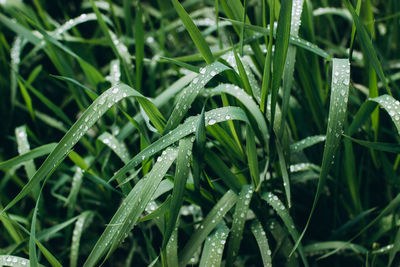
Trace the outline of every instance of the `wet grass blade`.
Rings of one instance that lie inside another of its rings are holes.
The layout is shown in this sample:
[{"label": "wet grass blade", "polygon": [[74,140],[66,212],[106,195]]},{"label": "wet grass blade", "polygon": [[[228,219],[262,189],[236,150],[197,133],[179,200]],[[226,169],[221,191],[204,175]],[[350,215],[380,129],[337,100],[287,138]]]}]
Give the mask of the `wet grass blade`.
[{"label": "wet grass blade", "polygon": [[169,239],[172,238],[173,232],[176,227],[178,216],[183,202],[184,192],[188,175],[189,175],[190,167],[188,166],[190,163],[190,157],[192,148],[192,144],[191,139],[185,138],[180,140],[179,144],[175,175],[174,184],[168,218],[165,231],[163,237],[163,247],[167,246],[168,242],[173,241]]},{"label": "wet grass blade", "polygon": [[389,95],[383,95],[378,97],[368,99],[360,108],[354,118],[347,131],[347,134],[350,136],[354,134],[364,123],[371,115],[375,109],[378,104],[387,112],[394,124],[396,128],[399,135],[400,135],[400,102]]},{"label": "wet grass blade", "polygon": [[[121,179],[126,173],[140,164],[141,162],[157,153],[163,149],[167,147],[192,133],[196,132],[196,124],[198,121],[200,115],[197,116],[189,117],[184,123],[172,130],[167,134],[163,136],[153,143],[144,149],[135,156],[122,168],[108,181],[112,181],[116,179]],[[240,121],[248,122],[246,115],[241,108],[235,107],[227,107],[223,108],[219,108],[209,111],[204,114],[207,119],[207,124],[214,124],[225,121],[230,120],[242,120]]]},{"label": "wet grass blade", "polygon": [[36,243],[35,245],[36,238],[35,233],[36,235],[36,225],[37,213],[41,196],[41,190],[36,201],[36,204],[33,213],[32,217],[30,233],[29,244],[29,258],[30,266],[35,267],[37,267],[39,263],[38,262],[37,254],[36,249]]},{"label": "wet grass blade", "polygon": [[193,150],[193,173],[192,171],[193,176],[194,186],[196,191],[200,190],[200,185],[201,173],[203,169],[204,161],[204,157],[206,141],[206,135],[205,112],[205,104],[204,104],[198,121],[195,136],[195,140]]},{"label": "wet grass blade", "polygon": [[5,207],[4,211],[5,211],[13,206],[30,192],[32,188],[39,184],[44,178],[48,176],[67,154],[72,148],[82,137],[99,119],[103,114],[115,104],[126,97],[133,96],[137,98],[142,98],[142,101],[151,105],[152,103],[136,91],[128,86],[123,84],[110,88],[95,100],[91,105],[82,115],[69,130],[60,141],[35,174],[12,201]]},{"label": "wet grass blade", "polygon": [[207,64],[209,64],[213,63],[214,59],[214,58],[208,45],[206,41],[199,30],[196,26],[193,21],[179,2],[178,0],[171,0],[174,7],[176,11],[181,19],[192,39],[197,48],[202,55]]},{"label": "wet grass blade", "polygon": [[135,46],[136,68],[136,84],[135,82],[136,87],[139,92],[142,92],[142,83],[143,71],[144,49],[144,32],[142,20],[142,9],[139,2],[136,8],[135,21]]},{"label": "wet grass blade", "polygon": [[278,98],[278,93],[280,85],[282,80],[286,59],[289,44],[291,23],[292,0],[286,0],[281,3],[281,5],[278,22],[275,47],[273,59],[273,68],[271,86],[271,125],[274,125],[276,107]]},{"label": "wet grass blade", "polygon": [[291,236],[294,242],[298,241],[298,243],[297,247],[292,250],[297,249],[298,253],[299,253],[304,265],[309,266],[303,250],[303,248],[298,240],[300,240],[300,236],[294,224],[293,220],[288,211],[278,197],[271,193],[262,193],[261,198],[265,200],[268,204],[272,206],[284,223],[285,225],[287,230]]},{"label": "wet grass blade", "polygon": [[[17,127],[15,130],[15,134],[18,147],[18,152],[21,156],[21,154],[29,153],[30,149],[30,146],[27,137],[26,128],[25,124],[24,126]],[[27,175],[28,178],[32,177],[35,172],[36,172],[36,168],[34,163],[32,159],[23,163],[24,166],[26,171]]]},{"label": "wet grass blade", "polygon": [[224,196],[214,205],[213,209],[209,212],[204,220],[200,224],[198,229],[194,232],[189,240],[181,251],[179,255],[179,266],[185,266],[193,255],[199,248],[204,240],[206,239],[209,234],[221,221],[225,215],[235,204],[238,198],[238,196],[231,190],[226,192]]},{"label": "wet grass blade", "polygon": [[50,143],[45,145],[38,147],[20,155],[6,161],[1,162],[0,165],[0,169],[3,170],[8,169],[30,160],[49,154],[56,147],[57,143]]},{"label": "wet grass blade", "polygon": [[104,262],[125,238],[128,233],[132,230],[140,216],[151,199],[159,184],[174,161],[177,155],[176,150],[169,148],[157,159],[157,162],[145,178],[141,179],[130,192],[116,212],[101,236],[97,241],[94,247],[85,262],[83,266],[95,266],[105,256]]},{"label": "wet grass blade", "polygon": [[242,240],[245,223],[247,219],[247,215],[249,210],[250,201],[251,201],[254,190],[253,186],[249,185],[244,185],[240,191],[238,200],[236,204],[235,211],[233,217],[233,221],[228,242],[227,254],[226,265],[229,266],[233,266],[233,262],[234,263],[239,251],[241,240]]},{"label": "wet grass blade", "polygon": [[265,232],[261,224],[258,220],[254,220],[256,221],[253,221],[250,227],[258,245],[262,259],[264,267],[267,267],[272,266],[272,260],[271,255],[272,253],[269,247],[268,240]]},{"label": "wet grass blade", "polygon": [[166,254],[168,267],[174,267],[179,265],[178,256],[178,237],[177,232],[178,234],[178,228],[176,227],[172,233],[166,246]]},{"label": "wet grass blade", "polygon": [[286,161],[283,150],[282,146],[276,138],[276,143],[275,141],[278,156],[281,173],[283,182],[283,186],[284,188],[287,201],[288,207],[291,208],[291,197],[290,182],[288,173],[287,168]]},{"label": "wet grass blade", "polygon": [[391,95],[391,92],[381,65],[374,48],[371,40],[364,25],[357,14],[349,0],[344,1],[344,3],[347,8],[350,12],[353,18],[360,40],[359,44],[363,49],[366,53],[365,54],[368,58],[370,63],[371,63],[382,82],[388,94]]},{"label": "wet grass blade", "polygon": [[252,182],[255,188],[258,188],[258,186],[260,182],[260,175],[258,163],[257,153],[255,141],[255,136],[253,131],[250,126],[246,126],[246,152],[248,160],[248,164],[250,172],[250,174],[252,178]]},{"label": "wet grass blade", "polygon": [[98,138],[100,141],[106,145],[115,152],[118,156],[125,164],[129,161],[130,157],[129,153],[124,143],[119,141],[118,139],[109,133],[107,132],[103,132]]},{"label": "wet grass blade", "polygon": [[302,151],[305,149],[321,142],[323,142],[326,140],[326,136],[324,135],[318,135],[316,136],[311,136],[290,145],[290,149],[291,153],[294,153]]},{"label": "wet grass blade", "polygon": [[[296,55],[296,47],[292,45],[289,45],[287,53],[286,62],[283,73],[283,85],[282,89],[283,91],[282,100],[282,104],[281,113],[282,111],[281,119],[281,123],[279,137],[282,138],[284,127],[285,119],[288,112],[290,94],[292,86],[294,79],[294,70]],[[290,35],[298,38],[298,34],[301,23],[301,16],[303,4],[303,0],[293,0],[291,14],[291,20]]]},{"label": "wet grass blade", "polygon": [[[0,255],[0,265],[3,266],[20,267],[24,267],[29,266],[29,260],[21,257],[10,255]],[[44,265],[40,265],[38,266],[42,266]]]},{"label": "wet grass blade", "polygon": [[226,239],[228,237],[229,229],[225,224],[226,223],[221,223],[216,229],[214,233],[207,238],[203,249],[201,258],[199,266],[202,267],[217,266],[221,266],[221,263],[223,254],[223,250],[225,245]]},{"label": "wet grass blade", "polygon": [[[264,117],[256,103],[251,96],[247,94],[244,90],[238,87],[231,84],[222,84],[207,92],[210,96],[223,93],[229,94],[233,96],[242,103],[254,118],[260,131],[263,136],[266,143],[268,143],[269,138],[267,125],[265,121]],[[226,118],[229,119],[229,117]]]},{"label": "wet grass blade", "polygon": [[[320,48],[316,45],[310,42],[298,37],[292,36],[290,36],[289,43],[295,45],[313,53],[327,60],[331,60],[331,56],[324,50]],[[268,28],[264,28],[259,26],[247,24],[245,24],[246,29],[254,31],[263,35],[256,36],[260,38],[266,34],[270,34],[270,29]],[[234,20],[228,19],[224,19],[235,25],[242,25],[242,22],[241,22]]]},{"label": "wet grass blade", "polygon": [[77,265],[79,254],[80,241],[83,231],[85,227],[89,223],[91,212],[87,211],[81,214],[75,224],[72,237],[70,255],[70,267],[76,267]]},{"label": "wet grass blade", "polygon": [[335,155],[340,143],[340,137],[341,137],[346,116],[350,79],[350,65],[348,59],[339,59],[333,58],[332,78],[331,91],[330,105],[326,138],[322,161],[321,171],[318,184],[310,214],[306,224],[302,233],[298,239],[292,251],[293,252],[299,244],[307,229],[312,216],[326,181],[330,169],[334,162]]},{"label": "wet grass blade", "polygon": [[166,126],[163,133],[165,133],[176,127],[180,122],[183,118],[189,109],[202,88],[215,76],[220,73],[229,69],[231,69],[219,62],[216,62],[201,69],[199,74],[193,79],[189,86],[185,88],[181,96],[178,100],[169,118]]}]

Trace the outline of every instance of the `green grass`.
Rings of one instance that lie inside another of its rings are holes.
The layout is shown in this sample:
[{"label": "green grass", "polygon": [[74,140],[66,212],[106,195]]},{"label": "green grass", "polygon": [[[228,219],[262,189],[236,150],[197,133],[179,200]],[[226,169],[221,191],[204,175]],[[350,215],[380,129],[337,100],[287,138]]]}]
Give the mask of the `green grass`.
[{"label": "green grass", "polygon": [[39,0],[28,1],[0,0],[0,124],[0,266],[11,266],[203,266],[398,266],[400,262],[400,150],[399,53],[400,5],[397,0],[357,1],[266,0],[108,1],[84,0],[70,2]]}]

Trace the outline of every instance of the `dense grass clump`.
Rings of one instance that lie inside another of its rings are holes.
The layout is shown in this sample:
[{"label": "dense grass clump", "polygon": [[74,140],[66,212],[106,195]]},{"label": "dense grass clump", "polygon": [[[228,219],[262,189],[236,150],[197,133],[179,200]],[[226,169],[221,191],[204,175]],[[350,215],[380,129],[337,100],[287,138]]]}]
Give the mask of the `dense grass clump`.
[{"label": "dense grass clump", "polygon": [[400,63],[400,3],[396,0],[352,0],[339,1],[283,0],[151,1],[107,0],[46,1],[0,0],[0,134],[1,138],[0,157],[0,266],[186,266],[398,266],[400,262],[400,174],[400,101],[399,75]]}]

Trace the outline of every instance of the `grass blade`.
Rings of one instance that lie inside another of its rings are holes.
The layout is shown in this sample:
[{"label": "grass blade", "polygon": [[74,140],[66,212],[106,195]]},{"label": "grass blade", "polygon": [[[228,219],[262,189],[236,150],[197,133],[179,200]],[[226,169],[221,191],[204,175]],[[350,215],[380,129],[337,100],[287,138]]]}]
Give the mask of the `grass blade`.
[{"label": "grass blade", "polygon": [[324,135],[319,135],[315,136],[311,136],[290,145],[290,149],[291,153],[296,153],[302,151],[307,148],[312,146],[318,143],[323,142],[326,140],[326,136]]},{"label": "grass blade", "polygon": [[260,182],[260,174],[258,165],[257,150],[256,152],[255,136],[250,126],[246,126],[246,152],[248,160],[248,164],[250,172],[250,174],[252,178],[252,182],[255,188],[258,188],[258,186]]},{"label": "grass blade", "polygon": [[214,59],[210,49],[201,33],[185,10],[179,2],[178,0],[171,0],[174,7],[190,35],[194,43],[199,51],[202,55],[207,64],[209,64],[213,63]]},{"label": "grass blade", "polygon": [[286,227],[287,230],[291,236],[294,242],[298,242],[297,247],[294,247],[293,250],[297,249],[299,253],[304,265],[308,267],[308,263],[304,253],[303,248],[300,243],[300,236],[293,222],[293,220],[288,211],[278,197],[271,193],[262,193],[261,198],[265,200],[268,204],[272,206],[284,223]]},{"label": "grass blade", "polygon": [[365,54],[368,58],[370,63],[371,63],[382,82],[383,83],[388,94],[391,95],[391,91],[387,82],[386,78],[379,60],[376,54],[375,49],[365,27],[362,23],[360,19],[349,0],[344,1],[344,3],[347,8],[350,12],[353,18],[354,23],[355,23],[360,41],[359,43],[365,52]]},{"label": "grass blade", "polygon": [[57,144],[55,143],[51,143],[36,148],[31,150],[30,151],[13,158],[6,161],[1,162],[0,165],[0,169],[2,170],[14,167],[15,166],[22,163],[51,153],[51,151],[53,151]]},{"label": "grass blade", "polygon": [[221,223],[216,229],[214,233],[207,238],[204,246],[199,266],[202,267],[217,266],[221,266],[221,262],[223,253],[224,246],[229,232],[229,230],[225,223]]},{"label": "grass blade", "polygon": [[123,84],[110,88],[95,100],[70,129],[60,141],[35,174],[12,201],[5,207],[4,211],[9,209],[30,192],[32,188],[39,184],[44,178],[48,176],[67,154],[72,148],[102,115],[115,104],[124,98],[131,96],[138,98],[142,98],[142,101],[148,104],[153,104],[136,91],[128,86]]},{"label": "grass blade", "polygon": [[196,250],[200,247],[202,243],[213,229],[218,225],[225,215],[235,204],[238,198],[238,197],[234,192],[230,190],[215,204],[213,208],[202,222],[197,230],[193,233],[191,237],[184,247],[179,255],[179,266],[185,266],[192,256]]},{"label": "grass blade", "polygon": [[132,190],[115,213],[113,217],[101,236],[97,241],[94,247],[85,262],[83,266],[95,266],[106,254],[105,261],[125,238],[126,234],[130,232],[134,226],[150,200],[157,188],[157,187],[177,156],[177,153],[174,149],[168,148],[159,158],[150,172],[146,177],[140,180]]},{"label": "grass blade", "polygon": [[190,167],[187,165],[190,164],[190,156],[192,148],[192,142],[187,138],[180,140],[179,144],[175,175],[174,184],[171,201],[169,214],[166,227],[163,238],[163,248],[171,241],[174,229],[176,228],[177,220],[183,202],[184,192],[185,188],[188,175],[189,175]]},{"label": "grass blade", "polygon": [[[121,179],[126,173],[137,166],[143,161],[186,136],[196,131],[196,124],[198,121],[200,115],[197,116],[189,117],[184,123],[172,130],[167,134],[160,138],[156,141],[144,149],[130,160],[127,164],[116,173],[109,181]],[[207,118],[208,124],[213,124],[229,120],[239,120],[243,121],[248,122],[246,115],[243,110],[237,107],[226,107],[224,108],[219,108],[209,111],[205,113],[205,117]]]},{"label": "grass blade", "polygon": [[124,143],[119,141],[119,140],[109,133],[107,132],[103,132],[98,138],[100,141],[106,145],[115,152],[116,155],[126,164],[129,160],[130,156],[128,151]]},{"label": "grass blade", "polygon": [[[263,135],[265,143],[268,143],[269,138],[267,125],[263,116],[255,101],[242,89],[238,87],[231,84],[221,84],[215,88],[205,92],[211,96],[224,93],[229,94],[233,96],[239,100],[247,109],[254,118],[256,120],[259,130]],[[229,119],[229,117],[226,118]]]},{"label": "grass blade", "polygon": [[285,65],[288,48],[289,44],[291,23],[292,0],[286,0],[281,3],[281,5],[278,22],[276,38],[275,49],[273,59],[273,67],[271,87],[271,125],[274,125],[276,105],[277,105],[278,93],[282,78]]},{"label": "grass blade", "polygon": [[166,126],[163,133],[165,133],[176,127],[178,125],[189,109],[202,88],[215,76],[220,73],[229,69],[230,68],[218,62],[214,63],[200,70],[200,74],[195,77],[188,87],[185,88],[181,96],[178,100],[169,118]]},{"label": "grass blade", "polygon": [[251,226],[251,230],[257,242],[263,262],[264,267],[268,267],[272,266],[272,260],[271,255],[272,253],[269,247],[268,240],[265,232],[261,224],[258,220],[256,220],[252,222]]},{"label": "grass blade", "polygon": [[365,147],[370,148],[376,150],[393,153],[395,153],[399,154],[400,152],[400,146],[399,144],[391,143],[373,142],[357,139],[346,135],[342,135],[346,138],[352,141]]},{"label": "grass blade", "polygon": [[[18,152],[21,156],[21,154],[29,153],[30,149],[30,146],[27,138],[26,127],[27,126],[20,126],[15,129],[15,134],[18,147]],[[23,163],[24,166],[26,171],[27,175],[28,178],[32,177],[35,172],[36,172],[36,168],[34,163],[32,159]]]},{"label": "grass blade", "polygon": [[[20,267],[24,267],[29,266],[29,260],[21,257],[9,255],[0,255],[0,265],[3,266]],[[41,264],[40,266],[42,266]]]},{"label": "grass blade", "polygon": [[293,252],[299,244],[306,231],[324,186],[330,169],[334,162],[335,154],[339,146],[344,123],[346,116],[349,90],[350,76],[350,65],[347,59],[338,59],[334,58],[333,61],[332,75],[331,96],[327,130],[325,146],[323,155],[321,171],[318,184],[310,214],[305,227],[301,235],[298,239],[292,251]]},{"label": "grass blade", "polygon": [[229,266],[233,266],[233,262],[234,263],[239,251],[241,241],[243,236],[243,232],[249,209],[250,202],[253,194],[254,190],[253,186],[249,185],[244,185],[240,191],[238,201],[237,200],[235,211],[233,217],[233,221],[231,229],[231,232],[228,243],[226,265]]}]

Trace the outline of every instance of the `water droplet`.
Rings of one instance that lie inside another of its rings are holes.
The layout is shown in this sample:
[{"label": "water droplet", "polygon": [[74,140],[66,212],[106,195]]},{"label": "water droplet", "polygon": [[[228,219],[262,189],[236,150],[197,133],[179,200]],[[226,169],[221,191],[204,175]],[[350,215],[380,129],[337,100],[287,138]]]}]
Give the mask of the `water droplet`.
[{"label": "water droplet", "polygon": [[208,125],[212,125],[216,123],[217,122],[213,119],[212,119],[208,121]]}]

